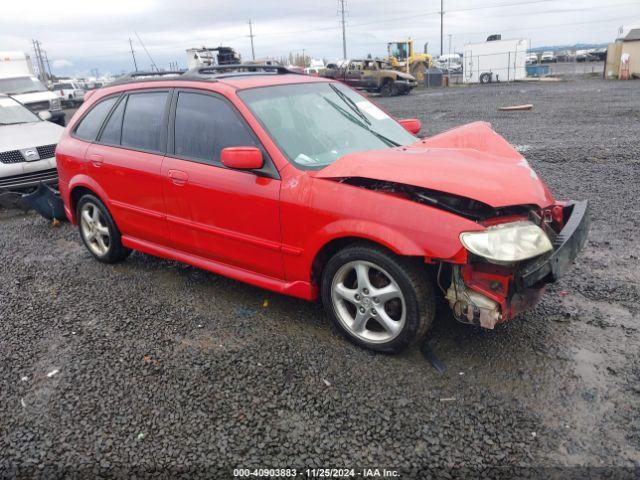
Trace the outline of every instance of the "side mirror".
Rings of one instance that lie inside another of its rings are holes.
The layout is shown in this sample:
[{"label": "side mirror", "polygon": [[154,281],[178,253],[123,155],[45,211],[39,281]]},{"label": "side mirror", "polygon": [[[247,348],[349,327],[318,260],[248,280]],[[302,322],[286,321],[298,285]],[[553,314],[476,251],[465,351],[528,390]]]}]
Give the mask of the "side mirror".
[{"label": "side mirror", "polygon": [[398,122],[408,131],[413,134],[416,135],[420,132],[421,128],[421,124],[420,120],[416,119],[400,119]]},{"label": "side mirror", "polygon": [[52,116],[50,112],[46,110],[42,111],[39,111],[37,115],[41,120],[46,121],[50,120]]},{"label": "side mirror", "polygon": [[262,153],[257,147],[228,147],[221,150],[221,160],[222,164],[230,168],[242,170],[252,170],[262,168],[264,164]]}]

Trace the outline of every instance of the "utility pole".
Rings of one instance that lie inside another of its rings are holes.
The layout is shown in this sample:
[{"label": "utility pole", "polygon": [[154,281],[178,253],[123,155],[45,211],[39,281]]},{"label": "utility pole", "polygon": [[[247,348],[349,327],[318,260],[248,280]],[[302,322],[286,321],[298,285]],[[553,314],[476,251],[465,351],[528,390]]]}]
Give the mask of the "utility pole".
[{"label": "utility pole", "polygon": [[342,32],[343,54],[343,59],[347,59],[346,43],[346,39],[345,16],[345,6],[346,0],[339,0],[340,6]]},{"label": "utility pole", "polygon": [[39,72],[39,79],[44,83],[46,83],[46,74],[44,64],[40,47],[40,42],[37,40],[32,40],[33,44],[34,51],[36,56],[36,60]]},{"label": "utility pole", "polygon": [[440,55],[443,55],[443,19],[444,13],[443,4],[443,0],[440,1],[441,5],[440,14],[441,19],[440,26],[440,41],[441,39],[440,46]]},{"label": "utility pole", "polygon": [[135,53],[132,45],[132,41],[131,38],[129,38],[130,48],[133,60],[134,66],[136,72],[138,71],[137,64],[135,56]]},{"label": "utility pole", "polygon": [[254,62],[255,60],[254,39],[254,36],[252,30],[252,22],[250,19],[248,22],[250,35],[249,33],[249,35],[251,43],[252,59]]},{"label": "utility pole", "polygon": [[49,76],[49,78],[52,82],[53,80],[53,76],[51,70],[50,64],[46,50],[43,52],[44,58],[44,63],[46,63],[47,69]]},{"label": "utility pole", "polygon": [[306,56],[305,54],[306,50],[304,47],[302,50],[302,57],[303,67],[306,68]]}]

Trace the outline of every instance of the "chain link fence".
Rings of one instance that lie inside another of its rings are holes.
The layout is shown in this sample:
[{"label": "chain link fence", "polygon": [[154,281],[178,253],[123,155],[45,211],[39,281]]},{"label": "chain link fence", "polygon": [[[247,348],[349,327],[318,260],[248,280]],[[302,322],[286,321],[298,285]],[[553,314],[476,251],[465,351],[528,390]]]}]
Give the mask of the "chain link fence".
[{"label": "chain link fence", "polygon": [[555,61],[542,62],[535,54],[531,54],[524,51],[508,51],[481,55],[471,54],[465,55],[457,62],[448,62],[441,64],[443,73],[449,84],[505,83],[536,78],[584,75],[595,76],[604,74],[604,61],[600,60],[592,61],[588,60],[582,61],[575,58],[562,61]]}]

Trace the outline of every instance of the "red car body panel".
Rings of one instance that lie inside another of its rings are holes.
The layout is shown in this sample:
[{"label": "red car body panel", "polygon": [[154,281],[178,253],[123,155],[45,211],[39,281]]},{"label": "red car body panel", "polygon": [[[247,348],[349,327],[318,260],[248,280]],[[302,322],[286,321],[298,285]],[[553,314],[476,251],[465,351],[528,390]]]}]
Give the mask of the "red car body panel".
[{"label": "red car body panel", "polygon": [[344,156],[315,175],[319,178],[359,177],[390,181],[449,193],[477,200],[494,207],[531,204],[544,208],[554,203],[554,198],[522,156],[510,146],[484,122],[476,122],[444,133],[421,142],[414,146],[356,153]]},{"label": "red car body panel", "polygon": [[[426,262],[440,260],[463,265],[468,256],[459,239],[460,232],[484,230],[484,226],[468,218],[404,198],[339,182],[346,177],[379,179],[441,191],[475,199],[494,207],[525,204],[546,207],[554,204],[553,196],[530,168],[523,157],[485,123],[473,123],[421,141],[412,146],[347,155],[321,171],[301,171],[291,165],[237,94],[240,89],[283,84],[326,82],[331,80],[301,75],[253,75],[198,82],[175,80],[145,82],[104,88],[89,97],[70,122],[56,150],[60,181],[60,190],[69,220],[76,223],[72,193],[77,188],[89,189],[105,203],[122,233],[122,244],[147,253],[187,263],[258,286],[307,299],[315,299],[319,292],[313,277],[313,263],[320,251],[334,240],[356,237],[376,242],[401,255],[420,257]],[[198,89],[219,93],[234,105],[261,142],[279,174],[280,179],[149,153],[88,143],[69,134],[86,111],[103,97],[117,92],[150,89],[181,88]],[[480,291],[488,278],[465,273]],[[504,295],[491,291],[492,295],[505,304]]]},{"label": "red car body panel", "polygon": [[[250,172],[234,170],[168,157],[162,163],[162,191],[171,247],[209,259],[277,278],[284,278],[280,249],[281,241],[279,203],[280,181],[258,176]],[[185,176],[185,182],[170,177],[179,172]]]}]

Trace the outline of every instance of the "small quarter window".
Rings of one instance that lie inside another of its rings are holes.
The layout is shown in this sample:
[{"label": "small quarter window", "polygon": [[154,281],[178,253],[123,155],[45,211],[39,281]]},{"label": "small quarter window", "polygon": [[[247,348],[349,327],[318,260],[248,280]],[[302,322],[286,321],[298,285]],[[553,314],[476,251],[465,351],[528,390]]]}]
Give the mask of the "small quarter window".
[{"label": "small quarter window", "polygon": [[112,113],[104,128],[100,138],[100,143],[103,143],[113,145],[119,145],[121,141],[122,122],[126,103],[126,99],[123,99]]},{"label": "small quarter window", "polygon": [[110,97],[100,102],[91,109],[84,117],[76,128],[75,131],[75,136],[83,140],[93,142],[95,139],[105,118],[119,97]]}]

